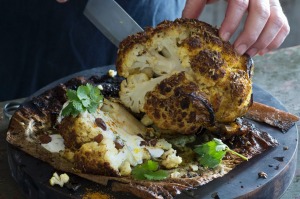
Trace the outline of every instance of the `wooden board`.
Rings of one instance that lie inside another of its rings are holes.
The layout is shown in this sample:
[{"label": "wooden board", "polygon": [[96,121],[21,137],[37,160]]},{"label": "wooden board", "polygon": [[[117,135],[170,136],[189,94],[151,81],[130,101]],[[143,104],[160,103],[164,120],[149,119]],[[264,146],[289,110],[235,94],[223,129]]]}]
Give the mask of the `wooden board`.
[{"label": "wooden board", "polygon": [[[254,122],[256,126],[268,133],[278,140],[279,146],[253,158],[247,162],[243,163],[223,177],[215,180],[194,190],[182,193],[177,198],[264,198],[279,198],[287,188],[291,182],[295,173],[296,167],[298,136],[298,131],[296,126],[292,127],[288,132],[284,134],[279,130],[264,124],[260,124]],[[73,181],[80,183],[80,188],[76,191],[69,190],[68,188],[53,187],[49,185],[49,180],[55,170],[47,164],[26,154],[8,143],[7,147],[9,163],[13,176],[17,182],[22,188],[28,198],[81,198],[87,193],[93,191],[98,191],[106,196],[108,195],[114,198],[136,198],[126,193],[113,192],[107,187],[90,182],[74,175],[70,175]],[[286,110],[282,104],[270,94],[255,84],[253,88],[254,94],[254,100],[280,109]],[[66,81],[72,77],[81,75],[85,76],[98,75],[103,75],[114,66],[107,66],[93,69],[74,74],[68,77],[59,80],[47,86],[33,95],[38,95],[44,91],[56,85],[57,83]],[[258,173],[262,171],[269,176],[265,179],[258,177]]]}]

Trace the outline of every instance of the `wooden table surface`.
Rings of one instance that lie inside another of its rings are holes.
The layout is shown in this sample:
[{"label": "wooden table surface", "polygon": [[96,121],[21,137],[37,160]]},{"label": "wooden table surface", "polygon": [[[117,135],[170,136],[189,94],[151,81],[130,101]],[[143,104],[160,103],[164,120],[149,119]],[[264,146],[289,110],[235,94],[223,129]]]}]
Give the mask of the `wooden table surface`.
[{"label": "wooden table surface", "polygon": [[[300,46],[296,46],[294,47],[286,48],[275,51],[261,57],[260,56],[254,57],[255,69],[254,78],[254,82],[262,88],[271,93],[275,97],[292,113],[299,116],[300,114],[300,105],[299,107],[300,97]],[[3,114],[2,108],[8,102],[0,102],[0,199],[22,199],[24,197],[20,189],[11,176],[7,160],[6,147],[6,143],[5,139],[6,135],[6,130],[8,123],[8,119]],[[300,151],[298,146],[297,168],[295,176],[291,184],[281,198],[284,199],[300,199]],[[300,124],[299,122],[296,124],[299,129]],[[23,101],[21,99],[11,101]]]}]

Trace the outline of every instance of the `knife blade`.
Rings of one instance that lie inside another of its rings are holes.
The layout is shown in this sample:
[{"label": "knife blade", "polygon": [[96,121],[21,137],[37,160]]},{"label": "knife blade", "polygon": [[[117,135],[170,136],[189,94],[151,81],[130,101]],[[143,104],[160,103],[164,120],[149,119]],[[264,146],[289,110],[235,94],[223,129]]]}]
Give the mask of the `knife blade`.
[{"label": "knife blade", "polygon": [[120,42],[128,36],[135,33],[143,31],[143,30],[128,14],[118,3],[113,0],[89,0],[84,10],[84,14],[97,28],[99,30],[116,46],[118,47]]}]

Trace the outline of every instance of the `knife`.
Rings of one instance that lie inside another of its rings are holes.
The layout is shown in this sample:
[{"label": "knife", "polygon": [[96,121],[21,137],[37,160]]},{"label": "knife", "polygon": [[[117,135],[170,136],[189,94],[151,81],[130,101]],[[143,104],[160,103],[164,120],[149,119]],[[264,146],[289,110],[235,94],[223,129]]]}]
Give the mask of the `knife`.
[{"label": "knife", "polygon": [[118,3],[113,0],[89,0],[84,10],[84,14],[97,28],[99,30],[116,46],[118,47],[120,42],[128,36],[135,33],[143,31],[143,30],[128,14]]}]

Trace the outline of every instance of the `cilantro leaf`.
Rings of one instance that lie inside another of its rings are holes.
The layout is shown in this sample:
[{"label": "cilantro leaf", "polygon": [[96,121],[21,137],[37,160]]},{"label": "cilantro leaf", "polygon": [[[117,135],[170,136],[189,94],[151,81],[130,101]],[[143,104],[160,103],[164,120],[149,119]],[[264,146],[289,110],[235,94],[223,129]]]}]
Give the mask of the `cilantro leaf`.
[{"label": "cilantro leaf", "polygon": [[205,167],[212,168],[214,168],[220,164],[223,158],[227,152],[233,153],[233,154],[237,155],[245,160],[249,160],[246,157],[232,150],[225,144],[219,139],[214,138],[213,140],[198,146],[193,150],[199,155],[198,158],[199,163]]},{"label": "cilantro leaf", "polygon": [[90,84],[85,85],[87,86],[82,85],[77,88],[77,95],[80,100],[84,99],[88,99],[90,97],[88,96],[90,92],[90,87],[88,85]]},{"label": "cilantro leaf", "polygon": [[168,172],[164,170],[159,170],[155,171],[150,171],[144,174],[145,178],[148,180],[162,180],[167,178],[168,176]]},{"label": "cilantro leaf", "polygon": [[86,110],[90,113],[94,113],[102,102],[104,98],[99,88],[90,84],[85,84],[87,85],[82,85],[78,87],[76,91],[74,90],[68,89],[66,93],[67,99],[69,100],[69,104],[62,110],[62,116],[66,116],[71,115],[75,117],[80,113],[86,111]]},{"label": "cilantro leaf", "polygon": [[215,141],[213,140],[201,145],[194,149],[195,152],[199,155],[198,159],[199,161],[204,167],[213,168],[220,164],[222,160],[226,153],[226,151],[222,150],[217,151],[217,149],[218,143]]},{"label": "cilantro leaf", "polygon": [[82,105],[86,108],[90,106],[91,102],[92,101],[88,98],[84,99],[81,100]]},{"label": "cilantro leaf", "polygon": [[79,99],[77,96],[77,92],[74,90],[68,89],[66,94],[68,99],[72,101],[74,100],[78,101]]},{"label": "cilantro leaf", "polygon": [[164,170],[158,170],[159,168],[159,166],[157,162],[150,160],[148,160],[148,161],[144,163],[133,168],[132,173],[132,174],[135,179],[142,180],[162,180],[167,178],[168,176],[168,172]]},{"label": "cilantro leaf", "polygon": [[88,105],[87,109],[89,113],[93,113],[96,112],[97,109],[99,104],[94,102],[91,102],[89,106]]},{"label": "cilantro leaf", "polygon": [[84,108],[81,102],[82,101],[72,101],[72,102],[74,109],[78,111],[79,112],[85,111],[84,110]]},{"label": "cilantro leaf", "polygon": [[101,95],[100,89],[97,87],[93,87],[92,89],[91,87],[90,96],[91,100],[96,102],[97,101],[102,101],[103,99],[103,95]]},{"label": "cilantro leaf", "polygon": [[74,104],[70,103],[63,109],[61,114],[63,115],[61,116],[66,116],[71,114],[73,109],[74,109],[73,105]]}]

